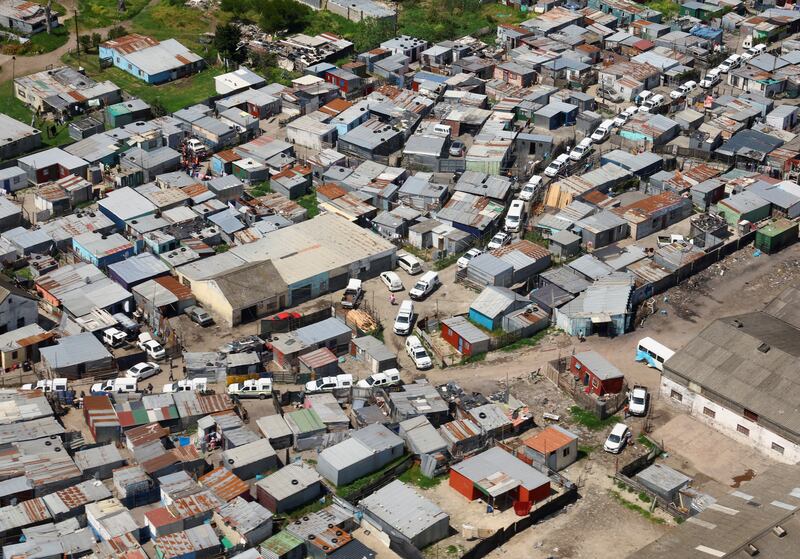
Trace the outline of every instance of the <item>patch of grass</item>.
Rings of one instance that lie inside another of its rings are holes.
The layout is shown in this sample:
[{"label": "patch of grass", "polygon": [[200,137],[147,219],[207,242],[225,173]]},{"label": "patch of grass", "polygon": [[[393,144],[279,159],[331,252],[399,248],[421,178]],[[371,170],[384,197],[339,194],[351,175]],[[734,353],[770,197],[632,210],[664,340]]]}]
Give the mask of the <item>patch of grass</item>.
[{"label": "patch of grass", "polygon": [[16,271],[15,275],[22,279],[27,280],[34,280],[30,267],[26,267]]},{"label": "patch of grass", "polygon": [[638,499],[643,502],[646,503],[650,503],[652,499],[651,498],[646,492],[642,491],[638,494]]},{"label": "patch of grass", "polygon": [[79,24],[82,33],[95,28],[106,27],[123,21],[132,18],[141,12],[148,3],[149,0],[126,0],[125,5],[126,9],[123,13],[118,10],[118,0],[78,0]]},{"label": "patch of grass", "polygon": [[379,470],[356,480],[350,484],[336,488],[336,494],[340,497],[346,499],[351,495],[356,494],[364,488],[370,485],[379,479],[388,471],[396,467],[408,458],[405,454],[385,466]]},{"label": "patch of grass", "polygon": [[186,107],[203,101],[215,94],[214,78],[224,72],[221,68],[209,67],[194,75],[160,85],[151,85],[116,67],[101,69],[97,55],[84,55],[79,58],[73,54],[69,54],[62,57],[62,61],[74,67],[83,66],[86,70],[87,75],[99,81],[110,80],[126,92],[150,104],[157,101],[161,103],[167,112],[171,113]]},{"label": "patch of grass", "polygon": [[570,412],[574,421],[579,424],[593,431],[597,431],[602,430],[615,423],[620,419],[615,415],[602,420],[592,413],[584,409],[577,405],[575,405],[570,408]]},{"label": "patch of grass", "polygon": [[372,336],[382,342],[384,342],[385,341],[384,336],[384,329],[382,325],[379,325],[376,329],[372,331],[366,334]]},{"label": "patch of grass", "polygon": [[434,262],[433,267],[436,271],[442,270],[452,265],[461,257],[462,253],[456,253],[443,258],[439,259]]},{"label": "patch of grass", "polygon": [[649,2],[645,2],[648,8],[661,12],[665,21],[673,19],[679,14],[681,5],[671,0],[654,0]]},{"label": "patch of grass", "polygon": [[584,459],[589,457],[593,451],[597,449],[598,445],[578,445],[578,460]]},{"label": "patch of grass", "polygon": [[411,245],[403,245],[402,250],[414,256],[423,261],[428,261],[430,257],[428,252],[424,250],[417,249],[417,248]]},{"label": "patch of grass", "polygon": [[675,520],[678,525],[683,524],[685,521],[686,520],[682,517],[676,517]]},{"label": "patch of grass", "polygon": [[459,553],[459,546],[454,545],[450,545],[446,548],[446,552],[449,554],[455,554]]},{"label": "patch of grass", "polygon": [[532,231],[528,232],[524,235],[524,239],[529,241],[540,245],[546,248],[550,247],[549,246],[549,239],[545,238],[538,232]]},{"label": "patch of grass", "polygon": [[399,480],[426,490],[434,487],[440,484],[444,476],[442,476],[431,478],[424,476],[421,472],[419,465],[415,464],[398,477]]},{"label": "patch of grass", "polygon": [[299,205],[307,210],[309,220],[319,214],[318,202],[315,191],[313,191],[295,200]]},{"label": "patch of grass", "polygon": [[319,499],[307,504],[304,506],[287,513],[287,518],[293,520],[312,513],[317,512],[330,505],[332,501],[332,498],[330,494],[326,494],[323,498]]},{"label": "patch of grass", "polygon": [[[38,118],[34,114],[29,108],[15,97],[13,93],[13,81],[9,79],[0,84],[0,107],[3,113],[19,121],[37,128],[42,131],[42,140],[43,146],[59,146],[72,141],[68,134],[68,122],[63,125],[58,125],[51,121]],[[56,130],[56,134],[50,138],[49,131],[51,126],[55,126]]]},{"label": "patch of grass", "polygon": [[468,364],[482,362],[484,361],[488,352],[485,352],[474,355],[466,356],[461,358],[461,364]]},{"label": "patch of grass", "polygon": [[264,182],[259,184],[250,189],[249,193],[255,197],[259,197],[263,196],[268,193],[272,192],[269,181]]},{"label": "patch of grass", "polygon": [[640,514],[645,518],[656,524],[665,524],[665,520],[652,514],[652,513],[636,504],[629,501],[623,497],[617,491],[610,490],[609,493],[616,501],[624,507]]},{"label": "patch of grass", "polygon": [[637,442],[643,445],[650,450],[657,448],[657,445],[651,440],[642,432],[637,438]]},{"label": "patch of grass", "polygon": [[516,341],[501,348],[500,351],[507,352],[515,351],[524,347],[530,347],[538,345],[539,342],[553,331],[553,327],[548,327],[528,338],[523,338]]},{"label": "patch of grass", "polygon": [[67,43],[70,37],[69,26],[71,19],[60,26],[51,30],[50,34],[44,32],[33,35],[27,43],[23,44],[15,42],[5,42],[2,48],[3,52],[9,55],[24,56],[31,56],[38,55],[53,51]]},{"label": "patch of grass", "polygon": [[131,20],[131,31],[149,35],[159,40],[174,38],[193,51],[207,59],[211,59],[215,54],[211,45],[203,43],[200,39],[204,32],[213,32],[213,21],[197,10],[181,5],[174,5],[164,2],[159,2],[143,9]]},{"label": "patch of grass", "polygon": [[214,249],[215,253],[220,254],[226,252],[230,249],[229,245],[223,243],[214,247]]}]

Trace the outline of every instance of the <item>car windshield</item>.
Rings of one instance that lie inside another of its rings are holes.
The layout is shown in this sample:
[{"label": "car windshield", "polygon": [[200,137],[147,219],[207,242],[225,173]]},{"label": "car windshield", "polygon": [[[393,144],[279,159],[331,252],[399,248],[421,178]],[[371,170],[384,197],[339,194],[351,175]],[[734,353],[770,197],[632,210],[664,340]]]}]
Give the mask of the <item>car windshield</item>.
[{"label": "car windshield", "polygon": [[367,377],[365,380],[366,384],[371,386],[375,381],[376,380],[372,377]]},{"label": "car windshield", "polygon": [[409,319],[409,317],[405,315],[398,315],[396,319],[396,322],[399,323],[407,323]]},{"label": "car windshield", "polygon": [[418,290],[423,291],[426,289],[426,284],[422,282],[417,282],[414,287],[414,289]]},{"label": "car windshield", "polygon": [[324,384],[324,379],[320,379],[315,382],[317,388],[321,388]]},{"label": "car windshield", "polygon": [[610,434],[612,435],[609,435],[608,440],[613,443],[617,443],[621,440],[619,436],[614,434]]},{"label": "car windshield", "polygon": [[644,398],[636,396],[635,395],[632,399],[633,403],[639,405],[644,404]]},{"label": "car windshield", "polygon": [[414,350],[414,354],[416,358],[424,358],[428,357],[426,351],[422,348],[417,348]]}]

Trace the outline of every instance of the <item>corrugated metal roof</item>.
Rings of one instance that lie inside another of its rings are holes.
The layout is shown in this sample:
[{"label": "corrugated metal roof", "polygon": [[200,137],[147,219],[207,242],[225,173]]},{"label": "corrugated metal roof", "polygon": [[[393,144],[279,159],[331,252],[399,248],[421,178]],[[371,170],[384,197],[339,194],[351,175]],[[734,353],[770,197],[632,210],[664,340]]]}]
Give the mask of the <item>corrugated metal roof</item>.
[{"label": "corrugated metal roof", "polygon": [[475,299],[470,306],[470,310],[473,310],[488,318],[494,318],[503,313],[516,301],[526,299],[506,287],[488,286]]},{"label": "corrugated metal roof", "polygon": [[273,557],[277,558],[286,556],[287,553],[294,549],[304,545],[304,541],[286,530],[282,530],[264,542],[260,544],[259,548],[265,557]]},{"label": "corrugated metal roof", "polygon": [[425,416],[417,416],[400,422],[399,427],[401,435],[405,438],[410,449],[417,454],[431,454],[443,450],[447,448],[447,443],[442,437],[436,429]]},{"label": "corrugated metal roof", "polygon": [[453,466],[453,470],[470,480],[492,496],[498,496],[520,485],[530,491],[549,483],[549,478],[527,464],[505,451],[496,446],[482,453]]},{"label": "corrugated metal roof", "polygon": [[155,545],[161,559],[172,559],[205,551],[220,547],[220,541],[211,525],[204,524],[184,531],[158,537],[155,541]]},{"label": "corrugated metal roof", "polygon": [[494,403],[490,403],[472,408],[468,412],[472,418],[484,431],[489,432],[498,429],[508,428],[512,427],[512,422],[507,416],[504,410],[498,405]]},{"label": "corrugated metal roof", "polygon": [[252,442],[226,451],[222,453],[223,463],[229,463],[232,459],[234,467],[239,467],[246,464],[250,464],[272,456],[276,456],[276,453],[267,439],[259,439],[258,441]]},{"label": "corrugated metal roof", "polygon": [[313,468],[303,463],[292,463],[258,481],[256,486],[264,490],[276,500],[279,502],[316,484],[321,482],[322,478]]},{"label": "corrugated metal roof", "polygon": [[404,483],[398,480],[394,480],[389,484],[376,492],[361,500],[359,504],[364,507],[372,514],[397,530],[409,539],[413,538],[424,532],[435,524],[445,519],[449,520],[449,515],[435,504]]},{"label": "corrugated metal roof", "polygon": [[479,343],[489,341],[489,336],[461,315],[442,320],[442,324],[454,331],[457,335],[466,341],[471,344]]},{"label": "corrugated metal roof", "polygon": [[283,416],[275,414],[261,417],[256,420],[256,423],[263,436],[269,439],[275,439],[292,436],[292,431]]},{"label": "corrugated metal roof", "polygon": [[273,516],[272,513],[256,501],[247,501],[241,497],[238,497],[229,503],[219,508],[218,513],[225,523],[241,535],[245,535],[269,522]]},{"label": "corrugated metal roof", "polygon": [[249,485],[243,481],[232,472],[224,467],[219,467],[200,477],[197,482],[208,488],[222,501],[228,502],[237,497],[249,493]]}]

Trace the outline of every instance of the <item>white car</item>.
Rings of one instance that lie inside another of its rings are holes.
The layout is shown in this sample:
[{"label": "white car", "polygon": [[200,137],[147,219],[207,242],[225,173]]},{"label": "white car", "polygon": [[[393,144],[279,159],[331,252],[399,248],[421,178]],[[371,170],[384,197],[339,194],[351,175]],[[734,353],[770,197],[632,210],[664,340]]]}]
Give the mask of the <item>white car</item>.
[{"label": "white car", "polygon": [[392,271],[388,271],[380,274],[380,279],[386,286],[390,292],[401,291],[404,289],[402,282],[398,274]]},{"label": "white car", "polygon": [[503,232],[499,232],[490,240],[487,246],[488,250],[493,250],[501,247],[511,242],[511,235],[507,233]]},{"label": "white car", "polygon": [[701,80],[699,84],[701,88],[708,89],[713,87],[721,82],[720,76],[716,73],[709,72],[704,79]]},{"label": "white car", "polygon": [[456,263],[457,270],[462,270],[468,267],[470,261],[477,256],[478,256],[484,252],[477,248],[472,248],[459,258]]},{"label": "white car", "polygon": [[393,325],[393,330],[396,335],[406,335],[410,334],[413,323],[414,309],[413,302],[409,300],[406,300],[401,303]]},{"label": "white car", "polygon": [[422,370],[429,369],[432,365],[432,361],[424,347],[416,336],[409,336],[405,344],[407,353],[414,363],[417,369]]},{"label": "white car", "polygon": [[160,367],[157,363],[151,362],[140,362],[127,370],[125,376],[128,378],[133,378],[140,381],[156,375],[160,372]]},{"label": "white car", "polygon": [[612,129],[614,125],[613,119],[609,119],[604,121],[592,134],[590,137],[594,143],[599,143],[605,141],[610,135]]},{"label": "white car", "polygon": [[622,423],[616,423],[611,432],[606,440],[604,444],[604,451],[616,454],[621,452],[631,437],[631,433],[628,427]]},{"label": "white car", "polygon": [[401,382],[399,369],[393,368],[377,373],[373,374],[364,379],[358,381],[356,386],[360,388],[368,388],[388,386],[398,384]]},{"label": "white car", "polygon": [[621,126],[625,124],[633,116],[639,112],[639,107],[632,105],[627,108],[621,113],[613,120],[614,125]]},{"label": "white car", "polygon": [[398,253],[398,258],[397,262],[398,266],[409,274],[414,275],[422,272],[422,267],[420,261],[415,257],[407,253]]},{"label": "white car", "polygon": [[678,89],[674,89],[676,90],[671,91],[669,95],[670,99],[676,100],[682,98],[685,94],[682,90]]},{"label": "white car", "polygon": [[646,416],[648,395],[646,387],[641,386],[635,386],[628,395],[628,410],[631,415],[638,416]]},{"label": "white car", "polygon": [[564,168],[567,164],[569,160],[569,155],[565,153],[560,155],[548,165],[544,172],[545,175],[552,178],[557,176]]},{"label": "white car", "polygon": [[525,201],[531,201],[535,195],[536,192],[540,187],[542,183],[543,179],[540,175],[533,175],[522,188],[518,196],[519,199]]}]

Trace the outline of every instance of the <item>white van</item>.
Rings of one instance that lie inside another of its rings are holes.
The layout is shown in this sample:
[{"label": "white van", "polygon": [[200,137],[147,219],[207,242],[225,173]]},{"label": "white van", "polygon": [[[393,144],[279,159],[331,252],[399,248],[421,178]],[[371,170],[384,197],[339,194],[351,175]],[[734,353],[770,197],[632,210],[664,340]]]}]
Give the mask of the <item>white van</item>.
[{"label": "white van", "polygon": [[207,377],[197,377],[199,378],[187,379],[182,379],[175,382],[163,385],[161,393],[172,393],[188,391],[200,391],[202,392],[207,390]]},{"label": "white van", "polygon": [[406,346],[406,352],[413,361],[417,369],[422,370],[431,368],[433,362],[419,339],[415,336],[409,336],[406,341],[405,348]]},{"label": "white van", "polygon": [[402,335],[408,335],[411,330],[414,312],[413,302],[409,300],[404,300],[400,305],[399,311],[394,322],[393,330],[395,334]]},{"label": "white van", "polygon": [[569,155],[565,153],[560,155],[548,165],[544,172],[545,175],[549,177],[555,177],[565,168],[567,163],[569,160]]},{"label": "white van", "polygon": [[646,337],[641,339],[637,345],[635,361],[643,361],[650,367],[663,371],[663,364],[674,355],[674,351],[653,339],[654,338]]},{"label": "white van", "polygon": [[25,391],[36,390],[40,390],[45,393],[49,393],[55,391],[67,391],[68,378],[56,378],[54,379],[47,379],[39,380],[34,384],[30,383],[21,385],[20,389]]},{"label": "white van", "polygon": [[592,140],[591,138],[583,138],[579,143],[569,154],[570,159],[574,161],[580,161],[585,157],[591,152]]},{"label": "white van", "polygon": [[351,388],[353,385],[353,377],[349,374],[340,374],[340,375],[329,377],[325,377],[312,381],[307,382],[305,386],[305,393],[326,392],[342,388]]},{"label": "white van", "polygon": [[137,379],[133,378],[117,378],[94,384],[91,387],[91,393],[96,394],[132,393],[137,392]]},{"label": "white van", "polygon": [[640,106],[645,104],[648,99],[653,95],[653,92],[649,90],[644,90],[635,97],[635,103]]},{"label": "white van", "polygon": [[399,252],[397,255],[397,262],[398,266],[409,274],[414,275],[422,271],[422,267],[420,261],[414,256],[404,252]]},{"label": "white van", "polygon": [[433,133],[437,135],[448,137],[451,135],[451,126],[439,123],[433,126]]},{"label": "white van", "polygon": [[265,399],[272,396],[272,378],[247,379],[241,383],[234,383],[227,386],[227,393],[230,395],[235,395],[241,398],[254,398]]},{"label": "white van", "polygon": [[599,127],[594,131],[590,137],[593,142],[598,143],[605,141],[610,135],[610,133],[614,125],[613,119],[609,119],[603,121]]},{"label": "white van", "polygon": [[513,200],[511,203],[505,219],[504,229],[508,232],[517,232],[520,230],[524,214],[524,209],[525,203],[521,200]]},{"label": "white van", "polygon": [[429,271],[422,275],[411,290],[409,292],[410,299],[419,300],[425,298],[435,290],[440,284],[437,271]]},{"label": "white van", "polygon": [[388,386],[398,384],[400,383],[400,373],[398,369],[394,368],[373,374],[364,379],[358,381],[356,386],[360,388],[367,388]]},{"label": "white van", "polygon": [[664,100],[664,96],[660,94],[656,94],[649,98],[645,104],[640,108],[640,111],[647,113],[653,112],[661,106]]},{"label": "white van", "polygon": [[127,336],[125,332],[112,327],[107,329],[103,333],[103,341],[108,347],[115,348],[119,347],[125,344],[127,340]]}]

